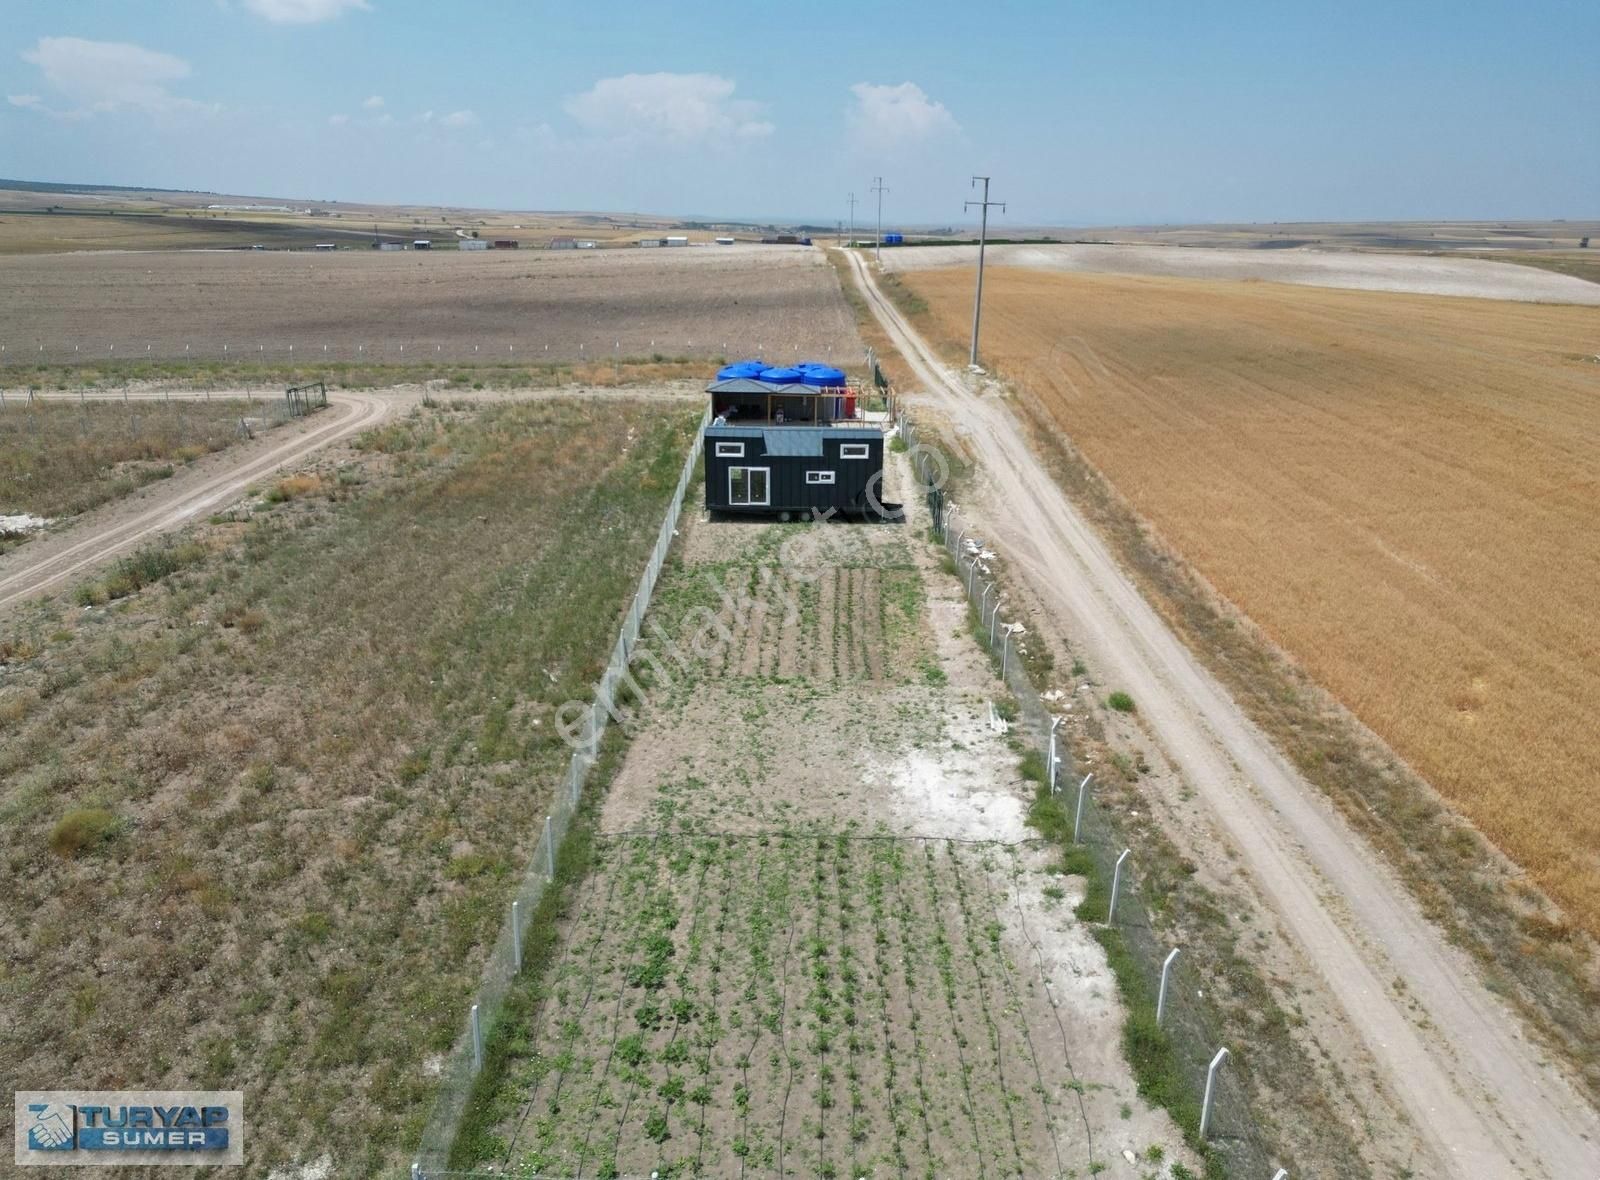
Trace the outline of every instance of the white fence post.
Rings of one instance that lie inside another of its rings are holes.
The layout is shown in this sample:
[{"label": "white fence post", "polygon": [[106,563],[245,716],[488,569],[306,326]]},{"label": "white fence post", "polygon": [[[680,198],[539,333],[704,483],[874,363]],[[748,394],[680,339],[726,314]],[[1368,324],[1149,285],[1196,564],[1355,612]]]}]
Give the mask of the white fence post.
[{"label": "white fence post", "polygon": [[1009,647],[1009,641],[1011,633],[1011,626],[1009,623],[1008,626],[1004,631],[1003,648],[1002,671],[1002,680],[1006,679],[1008,669]]},{"label": "white fence post", "polygon": [[1156,1020],[1158,1027],[1162,1026],[1170,973],[1173,964],[1180,952],[1180,948],[1174,947],[1163,962],[1159,988]]},{"label": "white fence post", "polygon": [[1199,1128],[1199,1135],[1202,1140],[1206,1139],[1213,1102],[1215,1077],[1220,1066],[1229,1055],[1229,1051],[1225,1047],[1219,1049],[1209,1065],[1203,1099]]},{"label": "white fence post", "polygon": [[1113,881],[1108,908],[1107,925],[1113,925],[1116,907],[1118,899],[1123,864],[1130,854],[1131,849],[1124,849],[1115,863]]},{"label": "white fence post", "polygon": [[1273,1180],[1288,1180],[1289,1175],[1286,1169],[1280,1168],[1274,1175]]},{"label": "white fence post", "polygon": [[1049,740],[1048,779],[1050,794],[1055,795],[1057,788],[1057,770],[1059,759],[1057,753],[1057,741],[1056,732],[1061,720],[1060,716],[1052,718]]},{"label": "white fence post", "polygon": [[470,1010],[470,1019],[473,1054],[473,1075],[480,1073],[483,1065],[483,1045],[480,1015],[480,1004],[473,1003]]},{"label": "white fence post", "polygon": [[547,863],[547,881],[553,881],[555,868],[555,855],[551,817],[547,815],[544,825],[544,840]]},{"label": "white fence post", "polygon": [[522,935],[520,917],[520,900],[514,900],[511,904],[511,919],[514,969],[515,973],[520,973],[523,963]]},{"label": "white fence post", "polygon": [[1081,843],[1080,837],[1085,795],[1087,786],[1092,778],[1092,772],[1085,775],[1080,784],[1076,806],[1073,839],[1074,844]]}]

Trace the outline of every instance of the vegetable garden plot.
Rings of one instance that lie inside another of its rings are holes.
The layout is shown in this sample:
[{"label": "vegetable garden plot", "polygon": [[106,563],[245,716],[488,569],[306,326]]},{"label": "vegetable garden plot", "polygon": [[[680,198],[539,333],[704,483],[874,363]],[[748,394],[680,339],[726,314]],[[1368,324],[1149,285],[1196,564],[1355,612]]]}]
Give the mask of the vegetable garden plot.
[{"label": "vegetable garden plot", "polygon": [[526,1043],[514,1047],[525,1103],[500,1129],[506,1165],[545,1176],[690,1175],[735,1176],[1059,1176],[1087,1173],[1096,1161],[1058,1019],[1038,972],[1008,950],[1016,851],[1006,846],[839,836],[673,836],[604,839]]}]

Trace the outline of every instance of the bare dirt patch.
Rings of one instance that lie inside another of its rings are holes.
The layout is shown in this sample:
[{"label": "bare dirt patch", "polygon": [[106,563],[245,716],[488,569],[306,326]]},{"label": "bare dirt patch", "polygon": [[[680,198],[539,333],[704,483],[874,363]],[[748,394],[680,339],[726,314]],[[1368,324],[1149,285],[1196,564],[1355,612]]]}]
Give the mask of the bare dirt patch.
[{"label": "bare dirt patch", "polygon": [[[1270,250],[1086,244],[1034,245],[1001,244],[988,248],[989,264],[1024,269],[1118,275],[1263,282],[1362,290],[1600,306],[1600,284],[1569,275],[1485,259],[1296,249]],[[886,268],[897,272],[975,265],[976,246],[936,246],[897,251],[885,256]]]},{"label": "bare dirt patch", "polygon": [[626,358],[766,355],[770,359],[857,359],[861,348],[833,272],[820,251],[802,247],[743,247],[649,250],[392,253],[185,253],[0,256],[0,322],[7,325],[8,362],[75,363],[118,356],[157,361],[175,358],[290,363],[572,362]]}]

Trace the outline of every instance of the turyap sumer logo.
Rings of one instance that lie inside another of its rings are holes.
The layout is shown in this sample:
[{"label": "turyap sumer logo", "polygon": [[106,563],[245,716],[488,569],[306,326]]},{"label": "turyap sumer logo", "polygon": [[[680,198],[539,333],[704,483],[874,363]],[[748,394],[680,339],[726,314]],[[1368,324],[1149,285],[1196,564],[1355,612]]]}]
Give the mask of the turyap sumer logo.
[{"label": "turyap sumer logo", "polygon": [[20,1091],[15,1094],[15,1164],[26,1166],[117,1164],[215,1165],[243,1163],[244,1099],[241,1091]]}]

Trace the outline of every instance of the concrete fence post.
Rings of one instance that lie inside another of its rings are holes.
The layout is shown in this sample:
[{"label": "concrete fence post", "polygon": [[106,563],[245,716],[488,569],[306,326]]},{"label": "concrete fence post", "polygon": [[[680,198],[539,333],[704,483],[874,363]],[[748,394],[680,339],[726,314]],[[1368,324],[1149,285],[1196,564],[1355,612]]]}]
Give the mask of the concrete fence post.
[{"label": "concrete fence post", "polygon": [[544,840],[547,864],[547,881],[553,881],[555,869],[555,851],[552,833],[552,824],[551,817],[547,815],[544,825]]},{"label": "concrete fence post", "polygon": [[413,1161],[410,1168],[410,1180],[424,1180],[423,1173],[419,1161]]},{"label": "concrete fence post", "polygon": [[1082,778],[1079,787],[1075,814],[1073,841],[1075,845],[1081,843],[1080,835],[1086,789],[1092,777],[1092,772]]},{"label": "concrete fence post", "polygon": [[1114,924],[1115,912],[1119,894],[1123,864],[1130,854],[1131,849],[1124,849],[1115,862],[1112,887],[1108,907],[1107,926]]},{"label": "concrete fence post", "polygon": [[1289,1174],[1286,1169],[1279,1168],[1271,1180],[1288,1180]]},{"label": "concrete fence post", "polygon": [[473,1056],[473,1063],[472,1072],[474,1076],[481,1072],[483,1064],[483,1043],[479,1004],[473,1003],[470,1010],[470,1020]]},{"label": "concrete fence post", "polygon": [[1174,947],[1163,962],[1160,980],[1156,1017],[1158,1028],[1162,1025],[1171,969],[1180,952],[1180,948]]},{"label": "concrete fence post", "polygon": [[520,914],[520,900],[514,900],[511,904],[511,921],[514,973],[520,973],[523,963],[522,936]]},{"label": "concrete fence post", "polygon": [[1225,1047],[1219,1049],[1209,1065],[1203,1099],[1199,1128],[1199,1135],[1202,1140],[1206,1139],[1214,1098],[1214,1085],[1217,1072],[1222,1063],[1229,1056],[1229,1052]]},{"label": "concrete fence post", "polygon": [[1002,666],[1002,680],[1006,679],[1008,669],[1009,649],[1009,642],[1011,634],[1011,624],[1004,631]]},{"label": "concrete fence post", "polygon": [[1056,731],[1061,721],[1061,717],[1053,717],[1051,723],[1049,738],[1049,750],[1047,770],[1049,790],[1053,796],[1057,790],[1057,771],[1058,763]]}]

